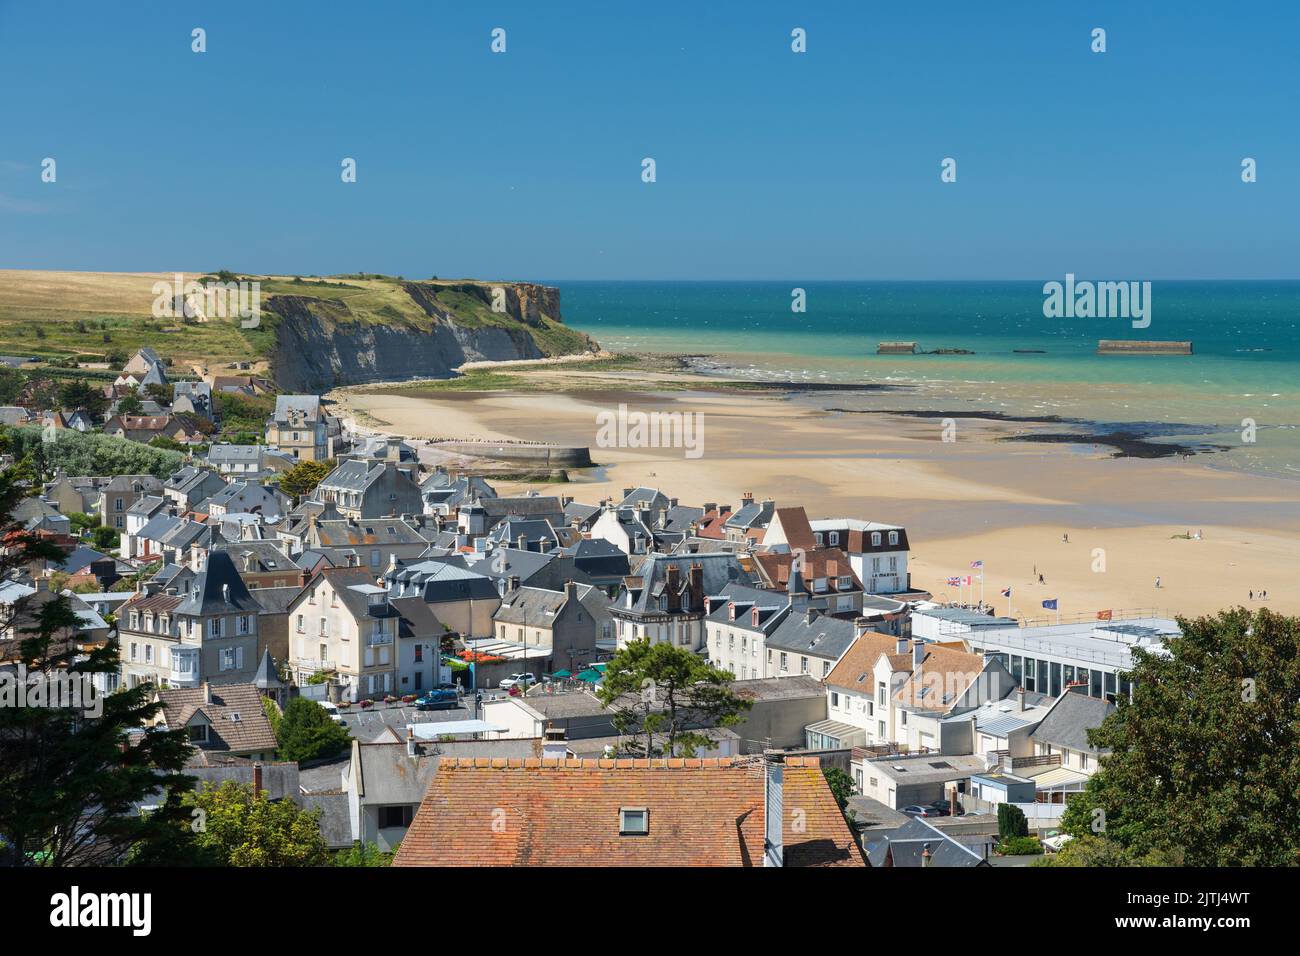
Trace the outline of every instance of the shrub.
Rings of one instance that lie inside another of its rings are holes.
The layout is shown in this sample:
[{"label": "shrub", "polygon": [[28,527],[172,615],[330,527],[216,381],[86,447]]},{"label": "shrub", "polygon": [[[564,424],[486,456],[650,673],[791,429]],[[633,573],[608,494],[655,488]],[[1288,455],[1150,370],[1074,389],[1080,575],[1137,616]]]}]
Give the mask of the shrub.
[{"label": "shrub", "polygon": [[1029,836],[1016,836],[1004,841],[998,848],[1003,855],[1038,855],[1044,852],[1043,848],[1037,839]]},{"label": "shrub", "polygon": [[1024,812],[1012,804],[1002,803],[998,805],[998,832],[1000,840],[1006,842],[1013,838],[1028,836],[1028,825]]}]

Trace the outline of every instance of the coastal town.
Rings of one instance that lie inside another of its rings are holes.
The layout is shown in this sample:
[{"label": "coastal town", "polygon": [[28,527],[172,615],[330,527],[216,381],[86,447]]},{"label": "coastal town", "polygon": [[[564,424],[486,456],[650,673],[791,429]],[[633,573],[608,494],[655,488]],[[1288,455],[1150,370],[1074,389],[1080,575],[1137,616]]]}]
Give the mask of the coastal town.
[{"label": "coastal town", "polygon": [[[1109,759],[1102,724],[1135,694],[1134,670],[1167,657],[1182,635],[1181,622],[1150,609],[1104,608],[1034,621],[998,614],[977,555],[943,600],[908,565],[915,540],[886,513],[827,513],[814,503],[743,492],[734,502],[690,500],[688,488],[642,486],[583,501],[578,482],[506,495],[484,474],[423,462],[419,443],[361,428],[315,394],[282,394],[254,374],[184,375],[144,347],[84,406],[1,408],[9,469],[38,458],[9,514],[0,667],[15,678],[40,665],[29,644],[47,606],[61,597],[75,617],[48,631],[70,667],[113,649],[112,665],[93,670],[94,694],[137,693],[151,710],[130,740],[177,731],[186,747],[175,774],[193,779],[201,794],[290,805],[311,827],[316,862],[348,852],[396,866],[682,865],[908,867],[1022,866],[1070,853],[1069,807]],[[96,461],[131,461],[130,448],[169,453],[148,471],[70,472],[59,462],[88,436],[114,446]],[[264,427],[245,444],[216,440],[229,399],[265,402]],[[164,799],[152,790],[120,812],[149,815]],[[89,845],[62,860],[116,862]],[[48,558],[31,560],[22,541],[46,547]],[[0,853],[44,852],[9,844]]]}]

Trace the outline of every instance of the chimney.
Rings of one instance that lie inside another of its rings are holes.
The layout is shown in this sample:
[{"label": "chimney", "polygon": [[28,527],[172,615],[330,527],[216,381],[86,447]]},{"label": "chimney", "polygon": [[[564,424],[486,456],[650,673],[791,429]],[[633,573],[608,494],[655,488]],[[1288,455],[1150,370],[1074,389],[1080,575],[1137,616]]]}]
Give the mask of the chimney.
[{"label": "chimney", "polygon": [[521,533],[516,539],[517,549],[523,551],[528,551],[528,546],[526,535]]},{"label": "chimney", "polygon": [[818,617],[819,613],[817,608],[811,606],[806,609],[805,616],[805,623],[810,624]]},{"label": "chimney", "polygon": [[689,610],[695,611],[703,609],[704,599],[703,568],[699,562],[690,565],[688,581],[689,601]]},{"label": "chimney", "polygon": [[754,496],[752,492],[747,491],[743,493],[741,498],[742,502],[742,507],[752,504],[754,500]]},{"label": "chimney", "polygon": [[409,724],[407,728],[406,751],[408,756],[413,757],[417,755],[416,743],[413,728]]},{"label": "chimney", "polygon": [[717,508],[717,504],[714,502],[707,502],[702,505],[704,511],[706,514],[713,511]]},{"label": "chimney", "polygon": [[908,652],[909,644],[910,643],[908,638],[904,636],[898,636],[896,643],[896,654],[905,654]]},{"label": "chimney", "polygon": [[204,681],[202,687],[203,688],[204,702],[210,705],[213,701],[212,686],[209,681]]},{"label": "chimney", "polygon": [[511,592],[517,591],[520,586],[520,578],[516,575],[511,575],[508,579],[508,590]]},{"label": "chimney", "polygon": [[678,499],[674,497],[669,499],[669,508],[676,508],[678,505]]},{"label": "chimney", "polygon": [[571,580],[566,580],[564,587],[565,598],[566,602],[577,601],[577,583]]},{"label": "chimney", "polygon": [[1025,688],[1022,686],[1017,688],[1018,710],[1022,712],[1026,709],[1026,693]]},{"label": "chimney", "polygon": [[544,733],[542,755],[542,759],[552,759],[563,760],[567,757],[568,751],[566,740],[566,732],[564,728],[558,728],[548,723]]},{"label": "chimney", "polygon": [[625,499],[632,494],[635,489],[631,488],[623,488],[623,498]]},{"label": "chimney", "polygon": [[932,862],[932,856],[929,843],[925,843],[923,848],[922,859],[922,867],[927,868],[931,866]]},{"label": "chimney", "polygon": [[918,640],[914,640],[912,646],[912,666],[913,672],[918,672],[921,668],[926,653],[925,648],[925,642]]},{"label": "chimney", "polygon": [[667,597],[667,610],[676,611],[682,609],[680,569],[677,564],[668,564],[665,569],[665,593]]},{"label": "chimney", "polygon": [[255,762],[252,767],[252,789],[254,798],[256,798],[264,791],[263,782],[263,768],[261,762]]}]

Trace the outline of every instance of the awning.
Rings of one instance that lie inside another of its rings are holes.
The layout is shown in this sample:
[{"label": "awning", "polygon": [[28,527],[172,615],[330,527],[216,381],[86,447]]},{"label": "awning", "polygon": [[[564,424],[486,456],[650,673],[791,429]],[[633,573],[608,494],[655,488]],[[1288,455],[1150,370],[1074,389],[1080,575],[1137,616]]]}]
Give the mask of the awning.
[{"label": "awning", "polygon": [[566,679],[572,677],[571,671],[566,670],[561,670],[545,676],[558,679]]},{"label": "awning", "polygon": [[594,684],[602,680],[604,676],[600,671],[589,668],[577,674],[576,679],[583,682]]},{"label": "awning", "polygon": [[1034,775],[1024,774],[1031,777],[1037,790],[1044,790],[1060,788],[1068,788],[1072,789],[1076,786],[1080,788],[1085,784],[1088,778],[1086,774],[1060,766],[1054,766],[1044,772]]},{"label": "awning", "polygon": [[510,729],[506,726],[481,720],[464,720],[460,721],[430,721],[406,725],[418,740],[435,740],[445,735],[476,733],[504,733]]}]

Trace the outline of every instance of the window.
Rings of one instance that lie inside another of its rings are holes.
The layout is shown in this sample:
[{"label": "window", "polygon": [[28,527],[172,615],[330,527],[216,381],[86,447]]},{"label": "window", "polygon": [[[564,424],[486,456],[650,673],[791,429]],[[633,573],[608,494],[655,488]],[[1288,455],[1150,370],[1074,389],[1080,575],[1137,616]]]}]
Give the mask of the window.
[{"label": "window", "polygon": [[900,726],[907,727],[907,712],[903,710],[900,710]]},{"label": "window", "polygon": [[423,645],[417,643],[414,647],[414,663],[423,663]]},{"label": "window", "polygon": [[828,537],[829,546],[838,546],[840,537],[838,532],[829,532]]},{"label": "window", "polygon": [[145,663],[152,663],[153,659],[153,645],[144,645],[145,657]]},{"label": "window", "polygon": [[817,531],[814,535],[816,545],[819,547],[823,545],[823,534]]},{"label": "window", "polygon": [[238,618],[238,633],[243,634],[249,634],[249,616],[245,615],[240,615]]},{"label": "window", "polygon": [[133,661],[137,660],[137,643],[133,642],[130,645],[130,659]]},{"label": "window", "polygon": [[198,724],[187,727],[190,741],[203,743],[208,741],[208,724]]},{"label": "window", "polygon": [[871,535],[871,545],[874,547],[878,547],[881,545],[882,537],[880,532],[873,532]]},{"label": "window", "polygon": [[831,703],[831,707],[838,709],[839,705],[839,696],[837,692],[832,692],[830,696]]},{"label": "window", "polygon": [[806,675],[809,671],[808,664],[808,658],[805,656],[801,658],[801,673]]},{"label": "window", "polygon": [[413,816],[413,808],[409,805],[378,807],[378,824],[381,829],[409,827]]},{"label": "window", "polygon": [[216,638],[222,637],[223,632],[223,618],[219,617],[214,617],[209,620],[209,636]]},{"label": "window", "polygon": [[297,617],[296,629],[298,633],[304,633],[305,629],[304,622],[304,616],[300,614]]},{"label": "window", "polygon": [[648,808],[620,808],[620,835],[648,835]]},{"label": "window", "polygon": [[1079,764],[1081,770],[1088,770],[1088,755],[1081,752],[1079,756],[1080,759]]},{"label": "window", "polygon": [[897,545],[899,541],[898,531],[892,531],[888,533],[888,543],[891,545]]},{"label": "window", "polygon": [[780,652],[780,669],[783,671],[787,669],[787,652]]},{"label": "window", "polygon": [[823,661],[822,668],[822,678],[824,679],[829,676],[830,668],[830,663],[827,661]]}]

